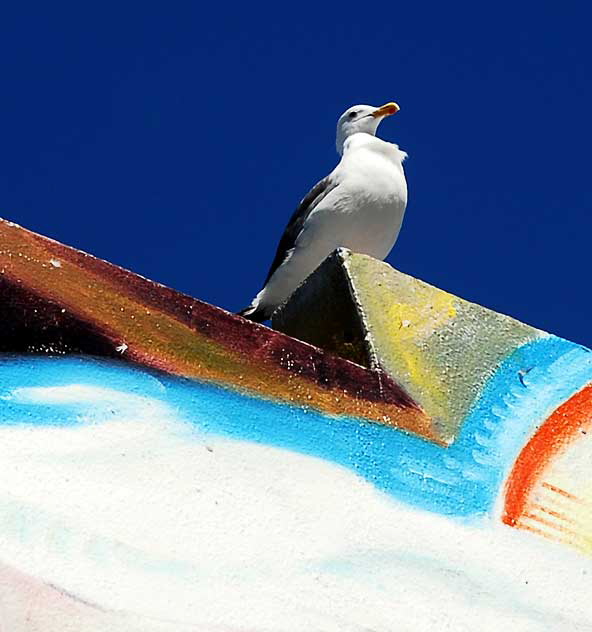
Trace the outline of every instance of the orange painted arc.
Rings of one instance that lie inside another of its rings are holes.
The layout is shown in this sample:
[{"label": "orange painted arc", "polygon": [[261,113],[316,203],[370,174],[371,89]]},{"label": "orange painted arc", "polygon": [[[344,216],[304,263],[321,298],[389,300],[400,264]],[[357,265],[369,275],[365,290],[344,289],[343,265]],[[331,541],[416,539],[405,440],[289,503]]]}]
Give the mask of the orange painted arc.
[{"label": "orange painted arc", "polygon": [[[528,501],[535,487],[540,481],[542,474],[557,455],[564,450],[566,446],[582,437],[582,432],[592,427],[592,385],[588,385],[565,402],[549,416],[524,447],[516,461],[506,484],[504,508],[502,521],[511,526],[519,526],[520,519],[526,514]],[[542,483],[546,488],[571,501],[579,502],[578,498],[564,490]]]}]

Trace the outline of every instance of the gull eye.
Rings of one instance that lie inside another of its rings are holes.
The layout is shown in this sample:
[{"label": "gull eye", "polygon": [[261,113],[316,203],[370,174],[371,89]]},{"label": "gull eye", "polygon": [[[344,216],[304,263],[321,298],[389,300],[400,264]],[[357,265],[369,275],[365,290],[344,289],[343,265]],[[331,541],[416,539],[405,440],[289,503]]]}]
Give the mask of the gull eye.
[{"label": "gull eye", "polygon": [[357,111],[353,111],[348,114],[348,118],[350,119],[354,119],[357,115]]}]

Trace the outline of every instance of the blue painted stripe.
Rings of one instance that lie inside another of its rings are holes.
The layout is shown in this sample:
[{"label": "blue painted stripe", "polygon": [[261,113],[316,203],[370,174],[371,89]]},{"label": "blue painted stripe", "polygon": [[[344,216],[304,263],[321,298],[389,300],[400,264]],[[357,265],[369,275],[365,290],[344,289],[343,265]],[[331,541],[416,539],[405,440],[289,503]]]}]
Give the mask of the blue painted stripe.
[{"label": "blue painted stripe", "polygon": [[118,410],[117,396],[110,396],[100,405],[83,401],[60,404],[42,403],[13,396],[16,389],[77,384],[118,391],[123,399],[128,395],[148,398],[168,408],[180,422],[173,431],[183,433],[190,442],[195,430],[229,438],[265,443],[328,460],[353,470],[382,490],[411,505],[451,516],[477,517],[491,512],[503,481],[522,447],[539,424],[566,399],[592,381],[592,355],[588,350],[558,338],[549,337],[534,341],[518,349],[498,368],[469,414],[456,442],[448,448],[443,448],[399,430],[355,419],[330,417],[308,409],[243,395],[208,384],[161,375],[123,364],[87,358],[4,357],[0,362],[0,424],[70,425],[79,423],[92,412],[93,422],[111,420]]}]

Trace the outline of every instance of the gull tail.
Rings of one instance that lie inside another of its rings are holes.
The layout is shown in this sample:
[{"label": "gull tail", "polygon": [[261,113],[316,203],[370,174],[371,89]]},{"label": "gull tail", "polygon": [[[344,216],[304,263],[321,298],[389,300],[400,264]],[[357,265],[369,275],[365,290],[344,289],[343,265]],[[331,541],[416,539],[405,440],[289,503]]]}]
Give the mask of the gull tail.
[{"label": "gull tail", "polygon": [[278,304],[271,304],[266,298],[266,287],[264,287],[254,298],[251,302],[250,305],[238,312],[239,315],[254,322],[261,323],[270,319]]},{"label": "gull tail", "polygon": [[270,318],[268,310],[256,304],[253,304],[236,313],[245,318],[254,322],[261,323]]}]

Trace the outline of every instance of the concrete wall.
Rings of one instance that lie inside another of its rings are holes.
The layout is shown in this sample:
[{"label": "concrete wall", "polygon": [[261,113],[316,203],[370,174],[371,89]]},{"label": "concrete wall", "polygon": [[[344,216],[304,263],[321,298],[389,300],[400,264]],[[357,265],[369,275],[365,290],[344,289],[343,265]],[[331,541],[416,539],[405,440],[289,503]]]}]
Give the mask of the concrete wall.
[{"label": "concrete wall", "polygon": [[592,630],[590,444],[592,363],[590,351],[452,296],[369,260],[345,253],[333,264],[347,275],[355,318],[367,342],[368,366],[356,365],[298,340],[245,321],[5,222],[0,224],[0,349],[0,629],[14,631],[123,631],[482,630]]}]

